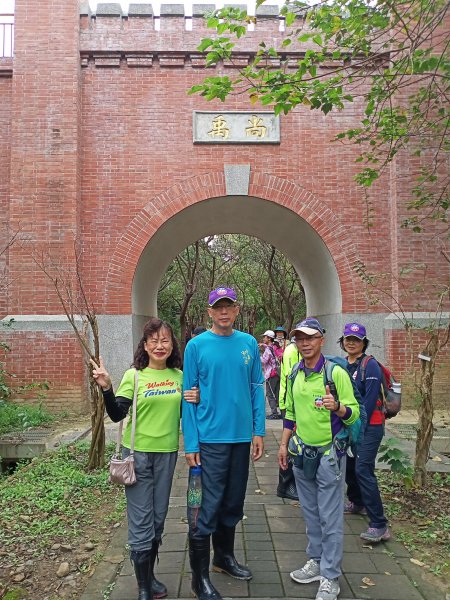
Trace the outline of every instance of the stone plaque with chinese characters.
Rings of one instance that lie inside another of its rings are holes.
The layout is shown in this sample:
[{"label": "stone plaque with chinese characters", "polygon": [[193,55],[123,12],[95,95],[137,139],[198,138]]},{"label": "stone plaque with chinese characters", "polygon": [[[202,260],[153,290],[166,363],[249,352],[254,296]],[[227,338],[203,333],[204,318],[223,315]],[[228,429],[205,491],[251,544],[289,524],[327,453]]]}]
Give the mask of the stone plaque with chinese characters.
[{"label": "stone plaque with chinese characters", "polygon": [[193,143],[212,144],[280,144],[280,118],[272,112],[223,111],[219,112],[201,111],[193,111]]}]

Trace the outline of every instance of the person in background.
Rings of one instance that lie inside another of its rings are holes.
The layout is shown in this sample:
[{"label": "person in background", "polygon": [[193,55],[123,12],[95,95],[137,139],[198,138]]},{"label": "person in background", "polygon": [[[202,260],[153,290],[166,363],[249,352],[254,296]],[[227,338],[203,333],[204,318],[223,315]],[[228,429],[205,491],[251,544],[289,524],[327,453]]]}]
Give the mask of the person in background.
[{"label": "person in background", "polygon": [[287,332],[283,327],[279,326],[277,326],[274,330],[275,336],[275,340],[278,344],[278,345],[281,350],[281,356],[289,343],[287,339]]},{"label": "person in background", "polygon": [[[288,344],[283,354],[281,365],[279,400],[279,407],[283,420],[286,412],[286,404],[285,406],[288,376],[291,372],[295,364],[300,362],[302,357],[294,341]],[[292,458],[288,457],[287,469],[279,467],[279,478],[276,493],[278,497],[286,498],[291,500],[298,501],[298,496],[292,466]]]},{"label": "person in background", "polygon": [[268,414],[267,419],[272,420],[280,419],[281,415],[278,411],[278,400],[280,381],[280,362],[277,357],[274,343],[275,333],[271,330],[267,330],[263,335],[263,341],[259,346],[262,353],[261,358],[263,369],[264,377],[266,384],[266,399],[271,412]]},{"label": "person in background", "polygon": [[[343,334],[338,342],[342,350],[346,351],[348,365],[347,369],[354,380],[363,399],[367,414],[367,424],[362,443],[357,456],[347,458],[346,477],[348,502],[344,505],[344,512],[348,514],[368,513],[369,519],[369,526],[367,531],[361,533],[360,537],[368,541],[375,543],[388,540],[390,535],[375,471],[376,456],[384,434],[385,418],[383,401],[381,395],[382,376],[381,369],[376,360],[372,356],[366,360],[366,351],[369,344],[365,327],[358,323],[347,323],[344,328]],[[365,365],[365,375],[363,381],[361,364],[364,359]]]},{"label": "person in background", "polygon": [[293,470],[298,494],[306,525],[307,545],[306,551],[309,559],[304,566],[290,573],[291,579],[300,584],[321,581],[315,600],[336,600],[340,591],[339,580],[343,555],[344,535],[344,494],[346,447],[340,447],[335,437],[347,426],[359,419],[359,405],[353,394],[353,387],[347,371],[337,365],[333,368],[333,381],[338,395],[337,399],[332,395],[325,375],[325,358],[322,353],[325,331],[317,319],[309,317],[297,324],[290,337],[295,336],[297,346],[302,356],[295,378],[293,372],[287,386],[284,426],[278,455],[280,468],[287,469],[288,446],[295,423],[296,431],[294,440],[298,440],[300,450],[294,460]]},{"label": "person in background", "polygon": [[189,557],[192,574],[192,592],[200,600],[221,600],[220,594],[210,581],[209,574],[211,535],[214,553],[213,569],[227,574],[236,579],[249,580],[253,577],[250,569],[237,561],[234,553],[235,529],[242,517],[249,470],[250,453],[254,461],[259,460],[263,453],[265,432],[264,383],[258,346],[255,337],[232,328],[240,310],[235,292],[232,288],[220,287],[211,291],[208,300],[208,314],[212,321],[211,329],[190,341],[184,354],[184,385],[187,390],[199,386],[200,400],[198,406],[184,401],[182,422],[187,465],[191,467],[201,464],[202,502],[194,520],[189,513]]},{"label": "person in background", "polygon": [[285,406],[286,388],[289,375],[294,365],[300,361],[302,357],[295,341],[288,344],[283,354],[281,365],[280,379],[279,400],[278,402],[282,417],[284,418],[285,410]]},{"label": "person in background", "polygon": [[[167,587],[154,577],[154,567],[163,532],[179,445],[179,429],[182,380],[183,376],[180,370],[181,358],[177,341],[169,324],[157,318],[151,318],[144,326],[142,337],[135,352],[132,368],[126,371],[115,394],[111,380],[101,357],[98,365],[91,360],[94,379],[102,389],[106,412],[114,423],[125,418],[131,408],[134,392],[135,370],[138,370],[138,385],[135,439],[135,462],[136,484],[125,487],[128,523],[128,542],[139,591],[139,600],[149,600],[167,597]],[[131,439],[131,419],[128,420],[123,436],[123,458],[129,455]],[[185,402],[198,402],[198,389],[184,390]]]},{"label": "person in background", "polygon": [[205,327],[201,326],[196,326],[192,331],[191,335],[191,339],[207,331],[207,330]]}]

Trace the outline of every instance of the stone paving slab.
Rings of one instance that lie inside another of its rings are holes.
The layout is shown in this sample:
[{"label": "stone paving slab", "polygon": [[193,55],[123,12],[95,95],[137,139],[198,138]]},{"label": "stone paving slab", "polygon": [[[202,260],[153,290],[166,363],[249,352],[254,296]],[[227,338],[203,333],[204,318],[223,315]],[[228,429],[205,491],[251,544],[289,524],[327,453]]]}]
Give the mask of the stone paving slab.
[{"label": "stone paving slab", "polygon": [[[244,510],[245,516],[236,531],[236,553],[239,559],[248,564],[255,577],[249,582],[235,580],[221,573],[211,573],[211,579],[224,598],[262,600],[282,598],[286,600],[310,600],[316,597],[318,583],[298,584],[290,578],[289,573],[307,562],[305,525],[298,502],[278,498],[275,494],[278,477],[276,457],[280,423],[274,422],[268,432],[266,458],[252,466]],[[367,527],[367,518],[360,515],[345,515],[343,574],[340,580],[341,593],[338,600],[445,600],[445,594],[434,586],[432,580],[424,580],[422,570],[410,562],[410,555],[403,545],[393,539],[385,543],[369,544],[358,536]],[[187,531],[185,499],[188,473],[183,459],[180,455],[159,561],[156,568],[157,575],[168,587],[168,599],[192,600],[190,589],[190,573],[187,549]],[[137,587],[126,549],[126,523],[123,523],[114,536],[102,562],[98,566],[80,600],[134,600],[137,596]],[[368,578],[373,585],[367,585],[362,578]],[[256,493],[256,489],[266,493]]]}]

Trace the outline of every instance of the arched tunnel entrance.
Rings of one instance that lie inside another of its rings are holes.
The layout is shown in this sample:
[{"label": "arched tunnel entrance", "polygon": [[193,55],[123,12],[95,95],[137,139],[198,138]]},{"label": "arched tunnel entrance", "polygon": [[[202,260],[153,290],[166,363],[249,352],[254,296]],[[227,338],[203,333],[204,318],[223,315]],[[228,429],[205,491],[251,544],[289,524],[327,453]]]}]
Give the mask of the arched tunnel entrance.
[{"label": "arched tunnel entrance", "polygon": [[[162,225],[148,243],[139,261],[133,282],[132,297],[132,308],[134,316],[157,314],[157,293],[162,276],[171,262],[185,247],[199,239],[212,234],[229,233],[240,233],[259,238],[273,245],[289,259],[300,276],[305,289],[307,306],[309,314],[324,315],[340,313],[342,308],[342,299],[339,279],[335,265],[329,251],[318,233],[303,219],[287,208],[260,198],[245,196],[228,196],[209,199],[193,205],[178,213]],[[327,282],[326,291],[323,282]]]},{"label": "arched tunnel entrance", "polygon": [[[149,316],[158,314],[157,295],[162,277],[173,259],[186,247],[197,240],[214,234],[239,233],[258,238],[276,247],[292,264],[300,276],[305,292],[308,315],[319,316],[327,330],[327,352],[337,353],[336,340],[339,336],[343,322],[348,318],[355,318],[352,314],[343,312],[342,278],[349,279],[349,266],[342,266],[342,256],[335,259],[320,233],[322,227],[320,220],[315,227],[299,214],[295,209],[274,201],[251,195],[223,195],[209,198],[183,207],[161,223],[148,238],[146,244],[139,235],[141,248],[137,259],[131,286],[131,315],[111,315],[102,317],[102,329],[109,340],[102,346],[112,373],[121,373],[131,362],[133,351],[140,337],[143,325]],[[378,345],[382,348],[382,330]],[[145,236],[145,225],[140,233]]]}]

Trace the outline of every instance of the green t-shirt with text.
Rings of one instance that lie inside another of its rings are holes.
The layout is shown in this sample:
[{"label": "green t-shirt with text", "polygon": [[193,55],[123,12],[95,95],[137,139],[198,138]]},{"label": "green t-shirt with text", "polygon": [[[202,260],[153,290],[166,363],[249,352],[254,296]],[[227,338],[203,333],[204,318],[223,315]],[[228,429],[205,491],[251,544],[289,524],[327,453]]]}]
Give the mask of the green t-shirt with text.
[{"label": "green t-shirt with text", "polygon": [[[179,369],[168,369],[161,370],[147,368],[139,371],[135,441],[135,450],[145,452],[170,452],[177,451],[179,446],[179,429],[183,374]],[[135,369],[130,369],[125,372],[116,395],[133,400]],[[122,445],[128,449],[131,445],[131,421],[132,407],[130,407],[128,422],[123,437]]]}]

